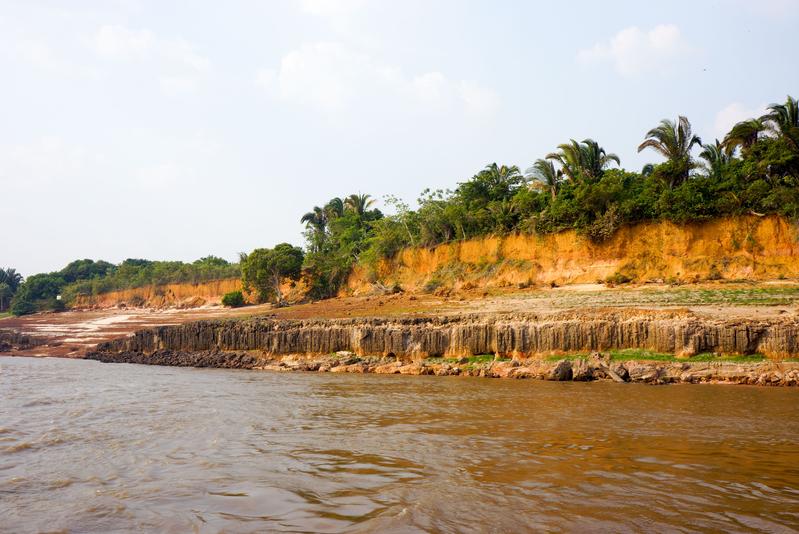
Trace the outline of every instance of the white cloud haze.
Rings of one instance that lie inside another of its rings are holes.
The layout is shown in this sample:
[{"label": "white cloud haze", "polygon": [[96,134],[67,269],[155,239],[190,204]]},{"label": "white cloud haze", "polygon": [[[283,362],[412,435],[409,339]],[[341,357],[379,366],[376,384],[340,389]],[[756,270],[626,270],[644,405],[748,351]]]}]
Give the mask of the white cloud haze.
[{"label": "white cloud haze", "polygon": [[412,203],[424,188],[452,188],[491,162],[527,166],[570,138],[591,138],[621,157],[624,168],[637,169],[657,156],[635,151],[645,132],[663,119],[686,114],[703,140],[722,136],[735,122],[762,113],[762,104],[798,95],[799,75],[791,50],[799,49],[799,0],[730,1],[721,12],[717,4],[679,0],[656,6],[584,2],[577,14],[569,4],[403,0],[300,0],[219,3],[201,0],[187,4],[146,0],[122,1],[84,0],[74,3],[11,1],[0,10],[0,188],[9,198],[2,214],[11,227],[0,248],[0,266],[14,266],[26,275],[58,269],[78,256],[120,261],[128,257],[192,260],[211,253],[234,259],[237,253],[283,241],[302,244],[300,215],[332,197],[360,191],[378,198],[391,193]]},{"label": "white cloud haze", "polygon": [[685,39],[677,26],[672,24],[657,25],[647,32],[635,26],[621,30],[608,41],[595,44],[592,48],[580,50],[577,56],[581,62],[592,64],[611,63],[618,73],[627,77],[648,73],[666,74],[671,72],[673,68],[690,56],[694,51]]},{"label": "white cloud haze", "polygon": [[431,111],[444,111],[456,108],[471,114],[484,116],[493,114],[499,106],[499,96],[494,90],[466,80],[452,81],[439,71],[428,72],[412,76],[406,76],[399,67],[381,62],[367,53],[337,42],[318,42],[305,44],[283,56],[278,69],[262,68],[255,73],[256,84],[286,100],[301,104],[307,104],[326,112],[342,112],[375,100],[386,106],[403,105]]},{"label": "white cloud haze", "polygon": [[734,125],[742,121],[753,118],[757,118],[765,114],[767,111],[765,103],[750,109],[740,102],[735,102],[720,110],[716,115],[714,122],[714,132],[717,139],[722,140]]}]

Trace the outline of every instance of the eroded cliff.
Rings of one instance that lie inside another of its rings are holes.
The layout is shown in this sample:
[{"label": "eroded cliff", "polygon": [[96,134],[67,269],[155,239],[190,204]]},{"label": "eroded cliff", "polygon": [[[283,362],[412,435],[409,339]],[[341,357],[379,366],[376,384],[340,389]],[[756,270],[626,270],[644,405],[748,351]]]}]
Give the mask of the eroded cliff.
[{"label": "eroded cliff", "polygon": [[163,308],[170,307],[196,307],[208,304],[218,304],[225,293],[243,289],[241,282],[238,278],[204,282],[195,284],[185,283],[147,286],[103,293],[96,295],[79,295],[72,304],[73,308],[81,309],[90,308],[110,308],[122,305],[133,307]]},{"label": "eroded cliff", "polygon": [[454,316],[316,320],[282,320],[259,318],[245,320],[205,321],[142,330],[131,336],[98,345],[98,352],[151,354],[160,350],[192,352],[207,351],[259,351],[266,355],[297,354],[321,355],[347,351],[359,356],[376,355],[411,360],[432,357],[457,357],[486,354],[518,358],[554,353],[636,348],[688,357],[699,353],[746,354],[761,353],[775,360],[799,355],[799,323],[794,319],[748,320],[709,320],[681,311],[590,310],[581,313],[567,312],[551,314],[482,314]]},{"label": "eroded cliff", "polygon": [[349,280],[344,292],[357,294],[371,291],[376,280],[387,286],[398,285],[406,290],[467,289],[521,285],[593,283],[611,278],[640,282],[655,281],[691,282],[699,280],[764,280],[799,277],[799,231],[796,224],[777,216],[745,216],[678,225],[664,221],[622,227],[608,241],[597,244],[573,231],[539,236],[516,235],[455,242],[431,248],[405,249],[394,258],[381,262],[376,269],[356,268]]}]

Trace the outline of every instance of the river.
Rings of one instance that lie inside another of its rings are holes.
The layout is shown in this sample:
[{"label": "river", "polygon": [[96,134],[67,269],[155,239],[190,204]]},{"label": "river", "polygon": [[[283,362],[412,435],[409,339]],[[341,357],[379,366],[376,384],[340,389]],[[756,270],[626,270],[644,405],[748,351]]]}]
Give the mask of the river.
[{"label": "river", "polygon": [[799,528],[799,388],[696,385],[654,386],[607,383],[565,383],[449,377],[282,373],[140,366],[76,360],[2,357],[0,361],[0,532],[262,532],[266,531],[357,532],[692,531],[696,530],[794,532]]}]

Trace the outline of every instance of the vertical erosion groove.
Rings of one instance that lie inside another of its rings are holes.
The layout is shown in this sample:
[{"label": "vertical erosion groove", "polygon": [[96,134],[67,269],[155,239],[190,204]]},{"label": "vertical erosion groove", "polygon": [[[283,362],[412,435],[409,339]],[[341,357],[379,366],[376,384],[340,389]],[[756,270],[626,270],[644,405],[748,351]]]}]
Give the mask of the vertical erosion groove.
[{"label": "vertical erosion groove", "polygon": [[417,357],[458,356],[493,353],[505,356],[533,355],[555,351],[576,351],[636,348],[687,355],[705,352],[732,354],[762,353],[774,358],[799,355],[799,324],[792,320],[751,321],[702,319],[686,312],[647,312],[631,310],[623,311],[555,314],[548,316],[533,314],[477,315],[434,317],[303,320],[250,319],[244,320],[203,321],[138,331],[134,335],[98,345],[98,351],[151,353],[157,350],[204,351],[211,350],[234,351],[259,350],[267,354],[327,354],[339,351],[351,351],[359,355],[389,355]]}]

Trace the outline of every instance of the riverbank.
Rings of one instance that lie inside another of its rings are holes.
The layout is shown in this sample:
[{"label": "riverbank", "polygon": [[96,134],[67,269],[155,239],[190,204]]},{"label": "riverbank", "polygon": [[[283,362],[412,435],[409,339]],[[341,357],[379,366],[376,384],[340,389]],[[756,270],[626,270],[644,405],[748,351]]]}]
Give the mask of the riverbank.
[{"label": "riverbank", "polygon": [[712,382],[796,386],[799,382],[799,320],[776,317],[761,320],[711,319],[683,310],[642,310],[594,309],[552,313],[495,313],[434,316],[296,320],[259,317],[241,320],[205,321],[141,330],[127,337],[101,343],[86,357],[105,362],[179,366],[323,372],[495,377],[586,381],[603,379],[657,384]]},{"label": "riverbank", "polygon": [[668,362],[639,360],[615,361],[607,354],[595,353],[585,357],[554,359],[499,359],[489,355],[469,358],[431,358],[408,362],[386,357],[372,356],[361,357],[344,353],[325,356],[290,355],[272,357],[246,352],[209,351],[189,352],[161,350],[148,354],[137,352],[90,352],[86,358],[107,363],[129,363],[168,366],[262,370],[286,372],[299,372],[460,376],[512,379],[535,379],[553,381],[588,381],[603,380],[661,385],[680,383],[719,383],[770,386],[799,386],[799,362],[737,361]]}]

